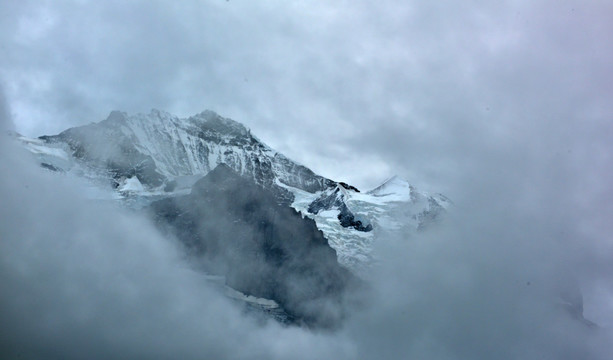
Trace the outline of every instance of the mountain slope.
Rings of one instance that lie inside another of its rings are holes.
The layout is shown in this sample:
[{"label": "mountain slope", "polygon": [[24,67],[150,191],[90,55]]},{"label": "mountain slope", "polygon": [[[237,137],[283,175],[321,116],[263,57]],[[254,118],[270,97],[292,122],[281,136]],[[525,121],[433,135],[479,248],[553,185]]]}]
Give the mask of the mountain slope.
[{"label": "mountain slope", "polygon": [[[377,260],[372,257],[373,240],[401,236],[405,238],[428,228],[444,217],[447,208],[451,207],[451,202],[442,194],[430,194],[419,191],[404,180],[395,177],[369,192],[362,192],[342,186],[327,189],[313,194],[297,189],[288,189],[296,196],[292,206],[299,211],[313,218],[338,254],[340,263],[355,271],[367,270],[369,264]],[[343,227],[341,218],[345,217],[345,212],[352,215],[351,221],[358,226],[371,228],[372,232],[358,231],[353,226]]]},{"label": "mountain slope", "polygon": [[250,131],[241,124],[229,119],[222,117],[211,111],[206,111],[186,119],[180,119],[165,112],[153,110],[148,115],[140,114],[129,116],[123,112],[114,111],[102,122],[69,129],[55,136],[43,136],[39,138],[49,144],[66,144],[71,155],[103,173],[107,172],[118,183],[127,178],[137,176],[140,182],[150,189],[154,189],[176,177],[207,173],[220,163],[226,164],[242,175],[250,175],[259,185],[272,186],[276,180],[287,185],[311,192],[322,190],[334,182],[317,175],[307,168],[292,161],[273,150],[251,135]]},{"label": "mountain slope", "polygon": [[[274,193],[254,183],[252,179],[241,176],[222,163],[196,183],[189,195],[165,199],[153,202],[149,209],[159,225],[177,236],[192,255],[199,260],[208,273],[225,276],[228,285],[246,294],[276,301],[291,315],[304,321],[308,324],[328,327],[336,325],[342,316],[340,309],[341,296],[353,279],[349,272],[338,264],[336,254],[317,227],[313,220],[303,217],[293,209],[277,204]],[[338,308],[339,311],[324,311]]]}]

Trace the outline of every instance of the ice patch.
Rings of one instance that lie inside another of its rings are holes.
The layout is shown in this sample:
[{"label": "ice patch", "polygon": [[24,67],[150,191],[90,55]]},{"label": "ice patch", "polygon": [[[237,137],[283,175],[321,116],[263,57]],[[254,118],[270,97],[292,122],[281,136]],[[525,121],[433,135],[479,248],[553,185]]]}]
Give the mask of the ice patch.
[{"label": "ice patch", "polygon": [[145,191],[144,187],[136,176],[132,176],[134,177],[127,178],[124,182],[118,189],[120,192],[141,193]]}]

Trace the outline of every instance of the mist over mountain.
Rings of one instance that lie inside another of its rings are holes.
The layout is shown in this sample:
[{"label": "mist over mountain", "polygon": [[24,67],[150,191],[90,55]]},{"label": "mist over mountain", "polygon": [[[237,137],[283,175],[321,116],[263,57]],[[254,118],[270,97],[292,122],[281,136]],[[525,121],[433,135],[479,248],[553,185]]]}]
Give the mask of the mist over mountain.
[{"label": "mist over mountain", "polygon": [[[6,137],[2,156],[13,171],[2,175],[2,278],[11,291],[2,296],[1,316],[4,329],[2,352],[14,357],[39,358],[53,353],[63,358],[105,358],[111,356],[166,358],[179,354],[186,358],[315,358],[366,359],[414,356],[441,359],[470,357],[511,359],[540,357],[606,359],[609,331],[583,318],[583,300],[574,278],[581,275],[567,266],[575,262],[568,252],[551,253],[557,244],[546,236],[554,226],[541,217],[543,226],[524,228],[536,214],[521,207],[495,206],[479,193],[485,189],[466,186],[467,195],[458,206],[442,195],[426,195],[399,178],[392,178],[371,191],[361,191],[348,184],[335,183],[315,193],[277,181],[258,181],[253,172],[242,173],[222,163],[204,175],[164,175],[151,155],[159,185],[146,181],[147,171],[119,172],[116,159],[145,158],[109,140],[109,149],[68,144],[57,137],[34,139],[17,136],[18,148]],[[349,208],[355,219],[372,226],[370,232],[342,225],[342,206]],[[278,324],[270,309],[278,304],[292,319],[288,328]],[[210,278],[219,275],[230,288],[219,293]],[[367,285],[356,292],[346,292],[356,275]],[[270,317],[253,316],[244,306],[251,303]],[[145,208],[152,212],[157,225],[139,215]],[[91,187],[99,188],[113,203],[104,202]],[[81,147],[105,156],[82,156]],[[227,337],[245,339],[240,347]],[[335,331],[319,333],[321,327]]]},{"label": "mist over mountain", "polygon": [[148,114],[129,115],[115,110],[104,121],[66,130],[59,134],[30,139],[18,135],[18,140],[32,153],[43,168],[53,172],[82,178],[128,207],[149,213],[167,236],[176,237],[182,244],[188,257],[208,274],[222,276],[226,285],[249,296],[275,301],[288,316],[283,322],[296,322],[311,326],[338,327],[347,315],[348,290],[355,292],[359,281],[349,270],[358,273],[366,270],[376,260],[372,255],[373,242],[378,233],[401,231],[415,234],[442,217],[450,203],[444,196],[421,193],[404,181],[393,177],[371,192],[363,193],[354,186],[317,175],[307,168],[292,161],[261,142],[242,124],[208,110],[184,120],[155,109]]},{"label": "mist over mountain", "polygon": [[278,204],[291,207],[314,220],[336,251],[341,264],[355,270],[373,261],[371,253],[374,232],[404,229],[413,233],[442,217],[450,203],[447,198],[439,194],[425,194],[399,178],[390,179],[371,192],[362,192],[352,185],[328,179],[293,161],[263,143],[241,124],[208,110],[185,119],[180,119],[160,110],[153,110],[148,114],[129,115],[115,110],[104,121],[66,130],[57,135],[42,136],[37,139],[19,137],[20,141],[37,159],[43,168],[86,178],[98,188],[112,189],[112,193],[139,208],[156,199],[183,194],[189,191],[197,180],[222,163],[273,194]]},{"label": "mist over mountain", "polygon": [[[613,337],[613,171],[612,2],[603,0],[401,1],[394,0],[288,1],[192,0],[172,1],[22,1],[0,1],[0,359],[394,359],[611,360]],[[231,169],[230,184],[203,179],[221,165]],[[337,287],[344,271],[359,280],[359,288]],[[326,277],[316,266],[332,271],[326,290]]]},{"label": "mist over mountain", "polygon": [[316,223],[287,206],[277,204],[274,193],[260,187],[250,179],[242,177],[224,164],[220,164],[194,185],[190,194],[156,201],[151,204],[150,210],[160,226],[167,225],[207,272],[225,276],[228,285],[246,294],[275,301],[294,318],[310,325],[329,326],[339,326],[341,319],[346,316],[343,301],[347,289],[357,286],[357,280],[347,270],[338,264],[336,253],[329,245],[322,232],[317,229]]}]

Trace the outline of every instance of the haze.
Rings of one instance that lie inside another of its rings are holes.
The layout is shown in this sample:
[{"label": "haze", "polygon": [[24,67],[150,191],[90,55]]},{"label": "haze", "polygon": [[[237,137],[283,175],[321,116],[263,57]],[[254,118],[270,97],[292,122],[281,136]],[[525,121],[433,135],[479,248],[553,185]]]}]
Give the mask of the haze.
[{"label": "haze", "polygon": [[[6,354],[43,358],[173,357],[194,358],[408,358],[453,359],[610,358],[610,328],[613,324],[612,245],[611,140],[613,136],[613,50],[608,40],[613,30],[613,5],[606,1],[401,2],[379,1],[302,2],[221,0],[177,3],[155,2],[22,1],[0,3],[0,73],[4,89],[2,125],[29,136],[57,133],[69,127],[104,119],[112,109],[142,113],[156,107],[184,117],[209,108],[241,122],[270,146],[326,177],[369,189],[395,173],[426,190],[441,192],[453,199],[456,209],[442,228],[414,239],[378,239],[376,250],[385,261],[368,280],[374,288],[368,309],[350,319],[339,332],[322,333],[253,322],[209,288],[184,264],[169,240],[161,237],[147,220],[113,207],[92,205],[80,196],[77,185],[39,170],[7,139],[2,139],[1,208],[1,344]],[[583,290],[585,317],[599,325],[595,333],[566,317],[551,300],[559,286]]]}]

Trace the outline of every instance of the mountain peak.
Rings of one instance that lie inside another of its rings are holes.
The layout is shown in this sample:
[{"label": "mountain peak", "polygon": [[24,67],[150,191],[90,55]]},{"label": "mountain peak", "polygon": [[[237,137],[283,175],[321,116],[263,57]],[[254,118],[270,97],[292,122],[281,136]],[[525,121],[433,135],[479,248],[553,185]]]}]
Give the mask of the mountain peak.
[{"label": "mountain peak", "polygon": [[123,112],[118,110],[114,110],[109,113],[108,117],[103,121],[106,123],[111,123],[109,124],[118,123],[125,122],[125,121],[128,116],[126,112]]},{"label": "mountain peak", "polygon": [[216,132],[229,134],[237,136],[245,136],[250,134],[250,130],[242,124],[229,118],[225,118],[210,110],[206,110],[187,119],[199,127],[205,129],[216,131]]},{"label": "mountain peak", "polygon": [[386,180],[379,186],[374,189],[369,191],[368,194],[379,196],[384,196],[390,194],[410,194],[412,187],[409,182],[403,179],[396,175],[394,175]]},{"label": "mountain peak", "polygon": [[310,170],[273,151],[251,134],[250,130],[238,122],[221,116],[209,109],[188,118],[181,118],[153,108],[150,113],[130,115],[120,111],[112,111],[105,121],[68,129],[57,135],[39,137],[46,143],[65,143],[74,159],[102,177],[110,176],[115,182],[120,183],[126,178],[136,176],[149,191],[166,182],[170,183],[177,177],[206,174],[219,164],[224,163],[239,175],[253,178],[258,185],[271,187],[278,182],[310,192],[323,191],[332,181],[315,174]]},{"label": "mountain peak", "polygon": [[201,112],[195,115],[196,116],[200,116],[204,118],[217,118],[221,117],[218,113],[212,110],[206,109]]},{"label": "mountain peak", "polygon": [[157,109],[156,108],[152,108],[150,112],[150,116],[151,115],[159,117],[164,118],[173,117],[171,116],[173,115],[166,111]]}]

